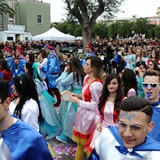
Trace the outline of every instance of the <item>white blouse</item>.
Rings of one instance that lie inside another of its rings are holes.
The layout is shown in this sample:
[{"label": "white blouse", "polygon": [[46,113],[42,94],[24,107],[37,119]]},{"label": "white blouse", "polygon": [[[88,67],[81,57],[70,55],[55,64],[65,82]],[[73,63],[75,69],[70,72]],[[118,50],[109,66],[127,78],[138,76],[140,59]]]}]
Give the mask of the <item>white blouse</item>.
[{"label": "white blouse", "polygon": [[[39,113],[39,108],[37,103],[34,99],[30,98],[32,99],[27,100],[24,105],[22,111],[21,115],[21,119],[22,121],[27,123],[29,124],[38,131],[39,131],[38,119]],[[14,101],[12,101],[9,107],[9,111],[10,115],[13,115],[14,111],[16,107],[16,103],[15,105]]]}]

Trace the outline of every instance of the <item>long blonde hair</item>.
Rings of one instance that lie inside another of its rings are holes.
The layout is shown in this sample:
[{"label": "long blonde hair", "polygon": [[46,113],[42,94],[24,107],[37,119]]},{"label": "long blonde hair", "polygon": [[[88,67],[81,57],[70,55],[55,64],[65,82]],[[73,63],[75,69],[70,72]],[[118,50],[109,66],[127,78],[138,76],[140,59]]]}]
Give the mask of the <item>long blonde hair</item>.
[{"label": "long blonde hair", "polygon": [[94,77],[100,80],[101,80],[102,84],[103,82],[103,63],[101,59],[99,57],[95,56],[91,56],[86,59],[88,60],[89,58],[91,62],[91,66],[93,69],[93,73]]},{"label": "long blonde hair", "polygon": [[[137,59],[139,57],[140,57],[139,61],[142,61],[143,56],[143,52],[141,48],[137,48],[137,50],[140,50],[140,56],[138,56],[137,57],[137,53],[135,59],[134,60],[135,65],[137,61]],[[136,50],[136,52],[137,52],[137,51]]]}]

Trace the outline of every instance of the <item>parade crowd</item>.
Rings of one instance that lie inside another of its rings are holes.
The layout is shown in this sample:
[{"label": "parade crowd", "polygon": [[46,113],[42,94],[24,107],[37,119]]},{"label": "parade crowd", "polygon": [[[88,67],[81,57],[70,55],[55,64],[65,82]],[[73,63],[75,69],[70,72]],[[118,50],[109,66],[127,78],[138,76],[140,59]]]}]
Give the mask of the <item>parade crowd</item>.
[{"label": "parade crowd", "polygon": [[[119,39],[115,40],[109,39],[101,39],[98,35],[91,43],[87,43],[85,47],[85,54],[65,53],[60,54],[61,48],[73,46],[79,49],[84,48],[82,41],[76,41],[75,44],[64,43],[58,43],[50,41],[23,42],[18,40],[17,42],[0,42],[0,143],[0,159],[7,160],[15,159],[16,160],[28,159],[47,160],[53,159],[53,152],[46,140],[55,138],[62,143],[76,143],[77,147],[75,160],[82,160],[85,153],[88,160],[111,160],[109,159],[122,160],[127,159],[134,160],[143,159],[156,160],[160,155],[160,125],[159,121],[160,111],[159,95],[160,87],[160,41],[149,39],[135,38]],[[56,111],[56,107],[59,107],[59,112]]]}]

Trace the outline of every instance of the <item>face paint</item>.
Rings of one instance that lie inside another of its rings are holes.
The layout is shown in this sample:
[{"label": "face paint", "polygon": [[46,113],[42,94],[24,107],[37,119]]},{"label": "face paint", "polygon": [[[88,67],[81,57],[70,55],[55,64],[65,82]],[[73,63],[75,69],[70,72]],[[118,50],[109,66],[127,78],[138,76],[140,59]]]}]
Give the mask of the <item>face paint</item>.
[{"label": "face paint", "polygon": [[120,118],[129,119],[127,120],[131,121],[131,118],[135,117],[135,113],[131,113],[129,115],[128,112],[124,112],[124,113],[120,115]]}]

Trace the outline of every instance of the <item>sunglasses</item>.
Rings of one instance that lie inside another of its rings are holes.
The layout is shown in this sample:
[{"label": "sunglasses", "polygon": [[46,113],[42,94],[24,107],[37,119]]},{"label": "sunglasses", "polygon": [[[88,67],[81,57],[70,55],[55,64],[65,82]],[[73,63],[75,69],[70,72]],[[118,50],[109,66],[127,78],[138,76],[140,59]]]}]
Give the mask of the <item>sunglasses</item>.
[{"label": "sunglasses", "polygon": [[151,88],[156,88],[158,84],[159,83],[152,83],[148,84],[150,83],[144,83],[143,81],[142,86],[143,88],[147,88],[149,84]]}]

